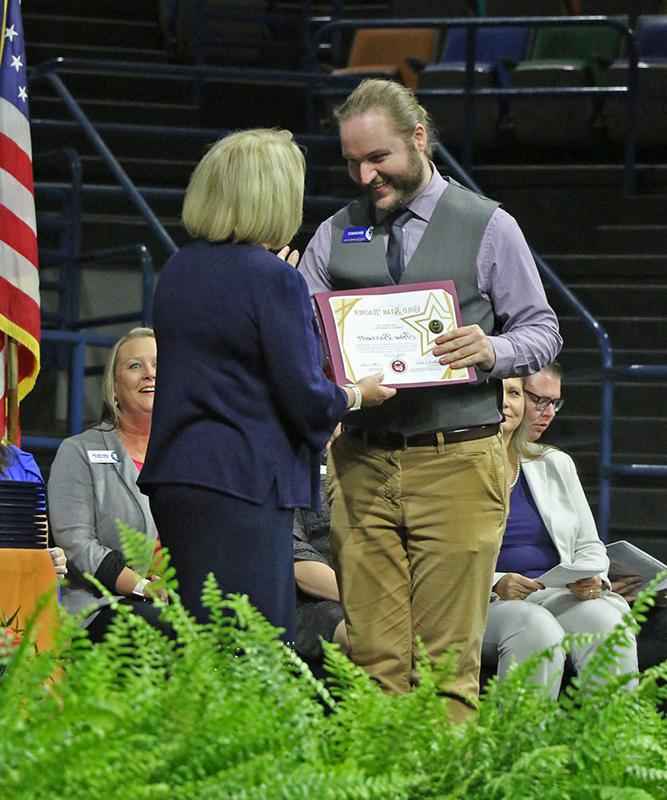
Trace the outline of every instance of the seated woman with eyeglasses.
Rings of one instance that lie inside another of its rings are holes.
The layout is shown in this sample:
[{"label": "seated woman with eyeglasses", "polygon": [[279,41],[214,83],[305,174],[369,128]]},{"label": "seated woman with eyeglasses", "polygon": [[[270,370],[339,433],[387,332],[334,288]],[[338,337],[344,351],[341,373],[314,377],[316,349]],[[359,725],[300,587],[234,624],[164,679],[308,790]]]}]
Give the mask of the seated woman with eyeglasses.
[{"label": "seated woman with eyeglasses", "polygon": [[[483,641],[482,662],[487,665],[496,663],[500,680],[504,677],[513,659],[521,663],[534,653],[553,647],[553,659],[542,659],[534,678],[545,685],[553,699],[558,696],[566,655],[560,645],[566,633],[610,633],[629,609],[625,599],[612,591],[605,571],[562,588],[545,588],[535,578],[560,563],[608,565],[605,547],[599,538],[592,515],[571,458],[556,448],[530,443],[528,404],[522,378],[511,378],[503,381],[504,392],[502,433],[507,450],[511,481],[510,510],[494,576],[493,595]],[[638,670],[635,638],[630,634],[630,645],[617,651],[614,669],[616,674],[634,673]],[[575,671],[579,672],[599,646],[599,640],[574,646],[568,656]],[[550,403],[547,407],[557,410],[555,403]]]}]

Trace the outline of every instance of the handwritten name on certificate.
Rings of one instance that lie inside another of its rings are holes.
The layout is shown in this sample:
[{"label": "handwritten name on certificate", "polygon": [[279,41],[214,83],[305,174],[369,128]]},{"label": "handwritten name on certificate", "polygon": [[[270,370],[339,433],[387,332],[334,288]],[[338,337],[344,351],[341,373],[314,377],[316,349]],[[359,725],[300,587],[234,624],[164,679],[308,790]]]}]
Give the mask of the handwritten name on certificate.
[{"label": "handwritten name on certificate", "polygon": [[384,385],[399,387],[433,386],[454,383],[468,383],[477,379],[473,368],[456,369],[439,364],[432,351],[438,336],[462,325],[456,290],[452,280],[425,283],[321,293],[314,295],[335,381],[340,384],[354,382],[371,373],[384,372]]}]

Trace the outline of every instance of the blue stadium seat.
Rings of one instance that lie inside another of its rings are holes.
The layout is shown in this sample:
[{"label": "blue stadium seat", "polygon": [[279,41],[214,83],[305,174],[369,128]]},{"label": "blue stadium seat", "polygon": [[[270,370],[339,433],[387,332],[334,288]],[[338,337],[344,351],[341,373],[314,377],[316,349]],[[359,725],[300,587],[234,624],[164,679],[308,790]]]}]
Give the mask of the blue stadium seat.
[{"label": "blue stadium seat", "polygon": [[[525,57],[531,30],[526,27],[510,26],[506,27],[481,27],[476,29],[475,62],[475,88],[507,87],[511,68]],[[467,30],[463,28],[454,28],[449,31],[439,63],[426,66],[419,76],[419,89],[463,88],[465,84]],[[436,127],[441,131],[445,144],[452,145],[460,144],[464,133],[464,119],[463,98],[450,96],[437,97],[424,95],[422,99],[434,119]],[[478,146],[489,146],[495,139],[497,125],[505,110],[506,104],[504,98],[485,96],[477,96],[475,103],[475,141]]]},{"label": "blue stadium seat", "polygon": [[[646,15],[638,18],[635,33],[635,38],[638,54],[637,142],[640,147],[661,148],[667,140],[667,15]],[[626,125],[626,105],[624,96],[610,96],[605,99],[603,113],[608,139],[617,144],[624,142]],[[607,71],[604,83],[611,86],[628,84],[628,59],[617,59]]]}]

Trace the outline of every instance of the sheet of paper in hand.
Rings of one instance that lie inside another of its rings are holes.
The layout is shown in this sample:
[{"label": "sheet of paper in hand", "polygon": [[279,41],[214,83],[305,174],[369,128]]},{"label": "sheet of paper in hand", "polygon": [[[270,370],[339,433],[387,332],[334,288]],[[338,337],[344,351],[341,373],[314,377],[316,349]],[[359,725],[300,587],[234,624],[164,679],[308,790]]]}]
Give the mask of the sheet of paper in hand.
[{"label": "sheet of paper in hand", "polygon": [[[609,576],[610,580],[615,580],[632,575],[639,575],[644,579],[644,583],[637,591],[643,590],[650,581],[659,573],[667,570],[667,565],[661,561],[627,541],[621,540],[607,545],[607,553],[610,560]],[[656,591],[664,591],[667,587],[667,577],[656,586]]]},{"label": "sheet of paper in hand", "polygon": [[603,573],[607,565],[602,563],[596,564],[592,562],[587,562],[580,564],[572,564],[562,563],[549,570],[540,576],[533,579],[543,584],[547,588],[565,588],[569,584]]},{"label": "sheet of paper in hand", "polygon": [[475,382],[476,374],[473,368],[454,369],[440,364],[432,351],[439,336],[462,325],[456,290],[452,280],[425,283],[318,293],[314,297],[334,377],[338,384],[352,383],[369,374],[383,372],[385,385],[399,388]]}]

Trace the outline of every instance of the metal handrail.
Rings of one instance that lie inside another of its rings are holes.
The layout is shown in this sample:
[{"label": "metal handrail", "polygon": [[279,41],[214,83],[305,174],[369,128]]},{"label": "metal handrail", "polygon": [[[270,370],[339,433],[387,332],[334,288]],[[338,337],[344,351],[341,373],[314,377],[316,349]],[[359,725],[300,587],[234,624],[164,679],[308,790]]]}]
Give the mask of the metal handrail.
[{"label": "metal handrail", "polygon": [[[361,20],[357,19],[336,19],[321,27],[313,37],[305,61],[306,67],[311,71],[315,71],[317,64],[317,55],[322,39],[343,29],[412,28],[467,28],[465,83],[464,89],[430,89],[428,95],[462,95],[464,99],[465,126],[463,140],[463,163],[467,172],[471,168],[474,125],[474,104],[476,95],[519,95],[542,94],[558,95],[562,94],[599,95],[626,93],[626,131],[624,157],[624,194],[632,194],[635,186],[636,140],[636,100],[638,84],[638,56],[633,32],[617,19],[599,16],[553,17],[516,17],[414,18]],[[585,26],[610,27],[619,31],[625,40],[628,56],[627,86],[599,87],[507,88],[492,88],[476,89],[475,84],[475,72],[476,28],[509,27],[581,27]],[[327,90],[327,94],[346,94],[345,89]]]},{"label": "metal handrail", "polygon": [[[84,415],[85,348],[89,346],[111,348],[116,341],[115,337],[102,336],[97,334],[46,329],[41,332],[41,340],[66,344],[72,348],[71,375],[71,382],[68,403],[68,435],[75,435],[83,429]],[[56,450],[63,439],[58,437],[45,437],[25,435],[22,438],[23,445],[30,450]]]},{"label": "metal handrail", "polygon": [[[81,160],[77,151],[72,148],[63,148],[57,150],[45,151],[35,154],[33,161],[34,166],[47,163],[62,162],[67,166],[70,180],[67,184],[62,184],[57,193],[59,199],[67,198],[60,216],[70,220],[62,230],[67,232],[62,236],[59,249],[47,251],[49,256],[45,263],[40,257],[40,264],[49,268],[58,267],[61,279],[54,281],[40,279],[40,287],[49,291],[55,291],[58,295],[58,312],[42,312],[43,320],[60,326],[78,312],[78,282],[72,280],[72,269],[80,250],[81,238],[81,198],[83,181]],[[49,227],[49,223],[43,219],[39,219],[40,228]]]},{"label": "metal handrail", "polygon": [[130,201],[144,218],[155,235],[165,247],[169,253],[174,253],[177,249],[175,244],[150,207],[139,193],[129,177],[60,78],[55,73],[55,69],[62,65],[64,59],[53,59],[37,67],[31,72],[30,78],[31,82],[43,80],[49,83],[95,148],[111,172],[123,188]]},{"label": "metal handrail", "polygon": [[142,301],[140,310],[126,313],[88,318],[75,322],[72,326],[73,330],[117,324],[123,322],[138,321],[149,328],[152,324],[153,265],[153,259],[147,247],[142,244],[135,244],[101,249],[84,253],[78,257],[77,263],[82,264],[121,259],[130,256],[134,256],[139,260],[142,277]]}]

